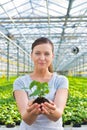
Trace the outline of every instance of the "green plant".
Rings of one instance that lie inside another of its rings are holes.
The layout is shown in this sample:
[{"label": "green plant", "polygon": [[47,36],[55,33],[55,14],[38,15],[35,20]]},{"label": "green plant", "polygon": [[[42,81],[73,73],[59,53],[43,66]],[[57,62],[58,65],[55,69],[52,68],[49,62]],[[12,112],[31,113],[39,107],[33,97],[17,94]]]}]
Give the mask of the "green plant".
[{"label": "green plant", "polygon": [[46,82],[40,83],[42,82],[37,81],[33,80],[35,81],[32,81],[29,87],[31,89],[36,86],[36,88],[32,94],[29,95],[32,96],[36,96],[37,95],[39,97],[43,97],[50,92],[49,91],[48,83]]},{"label": "green plant", "polygon": [[43,82],[43,83],[38,81],[34,81],[36,80],[32,81],[29,87],[30,89],[34,88],[34,91],[29,95],[32,96],[37,96],[37,97],[33,102],[33,103],[37,103],[40,104],[46,102],[50,103],[49,102],[49,100],[44,97],[45,95],[49,93],[49,89],[48,84],[47,82]]},{"label": "green plant", "polygon": [[73,127],[81,127],[82,121],[82,119],[78,116],[74,116],[76,115],[72,116],[72,123]]},{"label": "green plant", "polygon": [[6,127],[10,128],[11,127],[15,127],[16,124],[11,117],[9,118],[8,119],[5,123]]},{"label": "green plant", "polygon": [[[67,103],[67,105],[64,112],[63,116],[63,120],[64,124],[71,124],[78,121],[78,119],[79,118],[83,121],[79,121],[83,123],[81,124],[87,124],[87,76],[86,78],[80,77],[68,77],[70,85],[69,86],[69,97]],[[21,117],[12,94],[13,92],[13,81],[17,78],[15,77],[10,77],[10,80],[8,81],[5,79],[0,78],[0,125],[5,125],[5,124],[8,120],[9,116],[12,117],[13,121],[17,124],[20,124],[21,120]],[[75,117],[79,116],[75,119],[74,117],[73,119],[73,115]],[[36,87],[31,88],[34,90],[35,88]],[[24,88],[22,89],[26,89],[28,88]]]}]

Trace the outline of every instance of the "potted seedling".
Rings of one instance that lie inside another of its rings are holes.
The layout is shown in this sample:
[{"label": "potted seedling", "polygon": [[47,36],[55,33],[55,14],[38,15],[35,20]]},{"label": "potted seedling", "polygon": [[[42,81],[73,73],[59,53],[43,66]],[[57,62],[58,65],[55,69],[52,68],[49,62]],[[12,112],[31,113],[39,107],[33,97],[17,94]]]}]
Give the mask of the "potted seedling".
[{"label": "potted seedling", "polygon": [[37,97],[33,102],[33,103],[37,103],[40,104],[45,102],[49,102],[49,100],[44,97],[45,95],[49,93],[49,89],[48,84],[47,82],[43,82],[43,83],[38,81],[34,81],[36,80],[32,81],[29,87],[29,89],[31,89],[35,87],[35,90],[29,95],[32,96],[37,96]]},{"label": "potted seedling", "polygon": [[82,119],[81,118],[77,116],[73,116],[72,123],[74,128],[75,127],[81,127],[82,121]]},{"label": "potted seedling", "polygon": [[14,122],[12,118],[9,118],[5,123],[6,127],[8,128],[15,127],[16,123]]}]

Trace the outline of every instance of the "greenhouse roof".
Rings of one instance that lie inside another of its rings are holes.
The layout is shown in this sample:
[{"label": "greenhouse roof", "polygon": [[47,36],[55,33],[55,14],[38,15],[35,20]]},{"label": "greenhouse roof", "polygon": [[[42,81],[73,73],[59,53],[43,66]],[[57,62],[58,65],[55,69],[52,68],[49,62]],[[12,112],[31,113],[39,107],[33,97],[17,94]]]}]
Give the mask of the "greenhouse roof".
[{"label": "greenhouse roof", "polygon": [[3,42],[7,39],[9,40],[10,37],[12,44],[19,46],[23,51],[29,54],[30,54],[31,45],[34,41],[36,39],[40,37],[46,37],[50,39],[54,43],[55,51],[55,55],[54,62],[53,62],[55,70],[67,70],[72,67],[73,67],[75,62],[79,59],[79,64],[83,63],[82,57],[86,54],[86,59],[85,57],[84,63],[87,63],[87,12],[87,0],[18,0],[0,0],[0,39],[1,43],[0,43],[3,47]]}]

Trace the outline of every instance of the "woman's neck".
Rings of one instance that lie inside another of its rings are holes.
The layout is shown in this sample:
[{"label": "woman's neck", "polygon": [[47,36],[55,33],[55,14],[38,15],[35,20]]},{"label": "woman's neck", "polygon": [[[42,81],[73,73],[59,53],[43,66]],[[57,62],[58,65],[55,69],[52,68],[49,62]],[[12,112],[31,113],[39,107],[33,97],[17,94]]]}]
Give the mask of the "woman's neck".
[{"label": "woman's neck", "polygon": [[53,74],[51,72],[47,71],[34,71],[34,72],[30,74],[31,78],[34,80],[36,80],[42,82],[48,82],[51,78]]}]

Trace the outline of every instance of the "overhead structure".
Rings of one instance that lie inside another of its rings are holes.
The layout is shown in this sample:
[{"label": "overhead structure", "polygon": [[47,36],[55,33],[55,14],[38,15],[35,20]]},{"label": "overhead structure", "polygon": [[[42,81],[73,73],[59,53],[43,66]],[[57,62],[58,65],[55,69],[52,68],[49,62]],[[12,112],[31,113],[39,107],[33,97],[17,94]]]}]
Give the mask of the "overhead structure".
[{"label": "overhead structure", "polygon": [[[33,63],[31,61],[30,57],[31,49],[31,45],[34,41],[36,39],[40,37],[46,37],[50,39],[53,42],[55,50],[55,57],[53,62],[54,70],[54,71],[63,72],[73,73],[76,72],[76,74],[86,73],[87,75],[87,0],[20,0],[22,1],[14,0],[0,0],[0,61],[0,65],[2,68],[0,71],[5,69],[2,66],[2,64],[7,67],[8,72],[10,71],[8,66],[12,64],[12,69],[17,70],[17,72],[19,72],[19,66],[23,67],[20,71],[24,72],[22,71],[32,70]],[[78,51],[76,49],[77,47]]]}]

